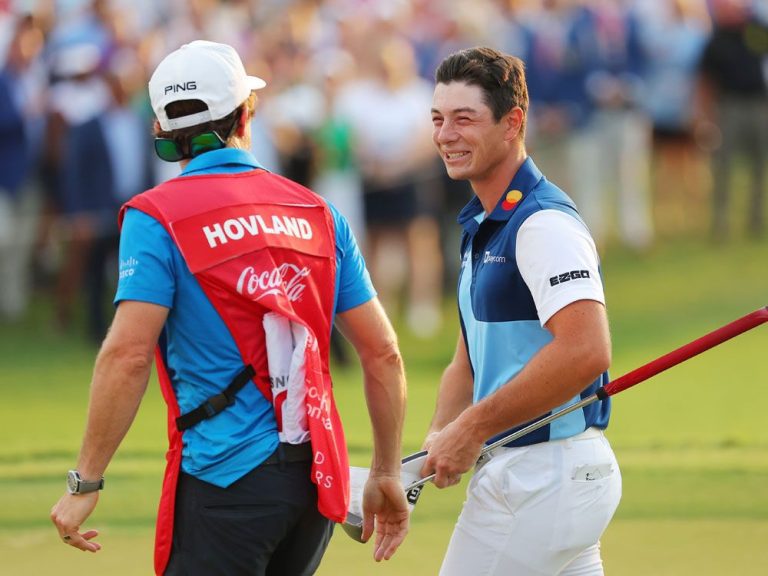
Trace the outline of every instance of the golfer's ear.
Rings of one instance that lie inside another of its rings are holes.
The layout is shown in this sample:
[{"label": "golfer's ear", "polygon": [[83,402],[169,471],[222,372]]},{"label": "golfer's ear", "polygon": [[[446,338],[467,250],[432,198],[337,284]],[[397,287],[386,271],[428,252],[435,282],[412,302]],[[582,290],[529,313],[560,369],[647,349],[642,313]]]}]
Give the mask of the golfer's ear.
[{"label": "golfer's ear", "polygon": [[509,111],[502,119],[506,126],[505,140],[515,140],[519,136],[522,126],[524,117],[524,113],[521,108],[516,106]]}]

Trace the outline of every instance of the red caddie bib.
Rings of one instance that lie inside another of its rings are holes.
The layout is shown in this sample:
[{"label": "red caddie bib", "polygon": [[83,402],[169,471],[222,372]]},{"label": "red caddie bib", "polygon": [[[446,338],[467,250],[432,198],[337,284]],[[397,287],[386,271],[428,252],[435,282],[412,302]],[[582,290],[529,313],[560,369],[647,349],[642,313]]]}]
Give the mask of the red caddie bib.
[{"label": "red caddie bib", "polygon": [[[169,181],[132,199],[121,208],[120,223],[128,206],[137,209],[157,219],[169,233],[204,292],[231,332],[245,364],[253,365],[256,373],[252,381],[272,403],[262,318],[266,312],[275,311],[307,329],[305,361],[306,408],[313,453],[312,480],[318,488],[318,510],[336,523],[345,520],[349,502],[349,474],[348,457],[341,422],[334,402],[329,367],[329,339],[332,320],[336,270],[334,225],[331,211],[316,194],[289,180],[261,169],[243,173],[181,177]],[[171,552],[176,487],[180,470],[183,433],[177,430],[175,423],[180,411],[168,374],[163,352],[158,346],[156,358],[160,383],[168,409],[169,448],[156,529],[155,568],[157,575],[164,572]]]}]

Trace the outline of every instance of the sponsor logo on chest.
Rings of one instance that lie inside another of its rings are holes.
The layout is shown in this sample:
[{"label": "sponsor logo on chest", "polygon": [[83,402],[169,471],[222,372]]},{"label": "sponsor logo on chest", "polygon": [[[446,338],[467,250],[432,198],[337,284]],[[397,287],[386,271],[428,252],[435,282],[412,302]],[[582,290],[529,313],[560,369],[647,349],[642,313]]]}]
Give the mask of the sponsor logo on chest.
[{"label": "sponsor logo on chest", "polygon": [[494,255],[489,251],[485,251],[483,259],[483,263],[500,264],[506,263],[506,256]]}]

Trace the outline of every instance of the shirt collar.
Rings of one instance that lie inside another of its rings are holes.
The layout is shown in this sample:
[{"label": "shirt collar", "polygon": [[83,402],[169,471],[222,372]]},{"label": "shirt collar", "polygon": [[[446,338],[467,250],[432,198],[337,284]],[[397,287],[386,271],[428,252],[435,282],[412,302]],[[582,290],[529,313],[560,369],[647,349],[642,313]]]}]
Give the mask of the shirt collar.
[{"label": "shirt collar", "polygon": [[182,176],[186,176],[209,172],[219,167],[226,165],[241,165],[256,169],[262,168],[258,162],[250,151],[237,148],[223,148],[206,152],[192,159],[181,173]]},{"label": "shirt collar", "polygon": [[[501,195],[495,208],[485,219],[504,221],[509,219],[519,204],[527,197],[543,176],[531,158],[527,157],[514,176],[512,180]],[[476,218],[484,210],[478,197],[474,196],[470,201],[461,211],[457,219],[458,223],[470,232],[477,229],[479,225]]]}]

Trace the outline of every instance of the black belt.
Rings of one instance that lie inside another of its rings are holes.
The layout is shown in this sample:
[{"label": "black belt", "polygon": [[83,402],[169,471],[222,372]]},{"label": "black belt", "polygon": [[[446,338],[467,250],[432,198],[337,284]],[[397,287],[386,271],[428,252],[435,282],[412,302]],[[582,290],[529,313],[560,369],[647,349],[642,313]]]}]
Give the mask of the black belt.
[{"label": "black belt", "polygon": [[271,465],[285,463],[312,462],[313,456],[311,442],[307,442],[300,444],[280,443],[277,448],[262,464],[265,465]]}]

